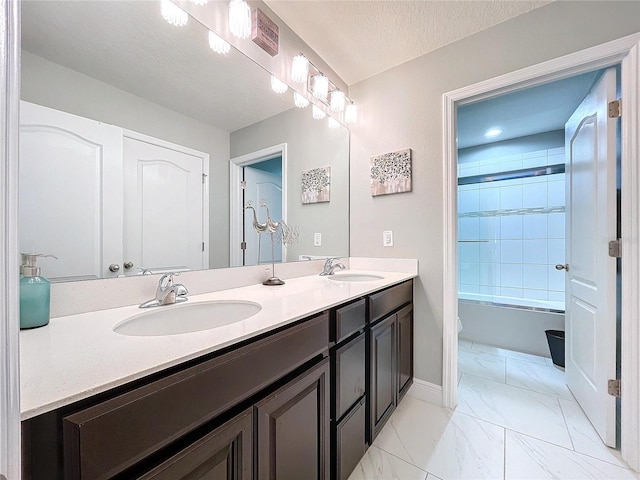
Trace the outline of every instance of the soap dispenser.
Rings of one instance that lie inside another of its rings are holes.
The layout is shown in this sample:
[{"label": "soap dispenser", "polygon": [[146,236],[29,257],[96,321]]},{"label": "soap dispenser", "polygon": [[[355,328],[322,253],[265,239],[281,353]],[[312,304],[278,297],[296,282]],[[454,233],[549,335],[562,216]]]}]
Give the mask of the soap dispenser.
[{"label": "soap dispenser", "polygon": [[41,269],[36,266],[37,257],[49,257],[58,258],[52,255],[34,254],[22,254],[22,260],[20,284],[20,329],[26,329],[40,327],[48,324],[50,316],[50,281],[40,275]]}]

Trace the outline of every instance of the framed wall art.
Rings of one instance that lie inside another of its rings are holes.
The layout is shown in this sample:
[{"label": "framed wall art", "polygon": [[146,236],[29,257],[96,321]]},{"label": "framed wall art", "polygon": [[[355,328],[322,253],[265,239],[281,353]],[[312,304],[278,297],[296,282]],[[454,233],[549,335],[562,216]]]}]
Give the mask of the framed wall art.
[{"label": "framed wall art", "polygon": [[371,158],[370,180],[371,184],[371,195],[374,196],[410,192],[412,188],[411,149],[402,150],[372,157]]}]

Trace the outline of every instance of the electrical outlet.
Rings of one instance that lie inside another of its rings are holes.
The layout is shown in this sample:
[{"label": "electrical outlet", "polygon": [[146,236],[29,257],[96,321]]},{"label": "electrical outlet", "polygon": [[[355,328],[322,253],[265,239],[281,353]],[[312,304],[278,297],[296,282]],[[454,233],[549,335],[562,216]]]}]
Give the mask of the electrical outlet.
[{"label": "electrical outlet", "polygon": [[321,246],[322,242],[322,234],[320,233],[314,233],[314,246]]},{"label": "electrical outlet", "polygon": [[383,231],[383,246],[386,247],[392,247],[393,245],[393,232],[391,231]]}]

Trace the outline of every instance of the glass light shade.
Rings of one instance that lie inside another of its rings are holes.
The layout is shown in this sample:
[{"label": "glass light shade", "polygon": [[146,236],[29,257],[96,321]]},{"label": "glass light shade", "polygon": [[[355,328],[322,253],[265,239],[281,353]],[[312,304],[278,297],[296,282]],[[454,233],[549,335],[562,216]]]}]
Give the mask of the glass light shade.
[{"label": "glass light shade", "polygon": [[308,99],[301,95],[297,92],[294,92],[294,103],[296,107],[301,108],[306,108],[309,104],[310,103]]},{"label": "glass light shade", "polygon": [[312,111],[312,115],[314,119],[320,120],[325,118],[326,114],[324,111],[315,105],[313,105]]},{"label": "glass light shade", "polygon": [[164,19],[170,24],[176,26],[185,26],[188,20],[188,16],[186,12],[176,5],[169,0],[161,0],[161,13]]},{"label": "glass light shade", "polygon": [[288,90],[288,86],[283,82],[273,75],[271,77],[271,87],[274,92],[280,94],[284,93]]},{"label": "glass light shade", "polygon": [[298,83],[302,83],[306,82],[308,76],[309,62],[307,58],[302,54],[297,54],[293,59],[291,73],[291,80]]},{"label": "glass light shade", "polygon": [[326,101],[328,93],[328,89],[329,83],[328,77],[322,74],[319,74],[312,77],[312,92],[315,97],[322,100]]},{"label": "glass light shade", "polygon": [[340,90],[335,90],[331,92],[331,96],[330,107],[332,111],[336,112],[340,112],[344,110],[346,101],[344,92]]},{"label": "glass light shade", "polygon": [[351,103],[351,104],[347,105],[345,109],[344,116],[344,120],[346,123],[353,124],[357,122],[358,113],[358,109],[357,105]]},{"label": "glass light shade", "polygon": [[340,123],[333,118],[329,116],[328,123],[329,128],[334,129],[340,127]]},{"label": "glass light shade", "polygon": [[209,45],[211,49],[217,53],[221,54],[225,54],[229,53],[231,47],[229,43],[228,43],[212,31],[209,31]]},{"label": "glass light shade", "polygon": [[238,38],[245,39],[249,37],[251,32],[251,8],[245,0],[230,0],[229,7],[229,28],[231,33]]}]

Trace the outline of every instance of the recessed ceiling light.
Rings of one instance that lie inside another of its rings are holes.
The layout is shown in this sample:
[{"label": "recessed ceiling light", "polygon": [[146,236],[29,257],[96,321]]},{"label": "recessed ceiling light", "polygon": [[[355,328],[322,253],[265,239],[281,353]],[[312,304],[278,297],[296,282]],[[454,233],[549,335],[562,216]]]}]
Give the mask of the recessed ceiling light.
[{"label": "recessed ceiling light", "polygon": [[485,132],[484,136],[487,137],[492,138],[490,137],[495,137],[503,133],[503,130],[500,128],[491,128]]}]

